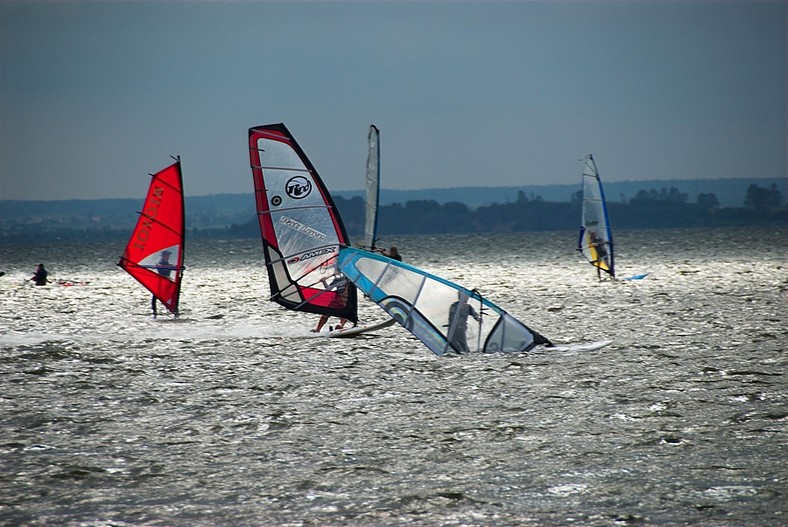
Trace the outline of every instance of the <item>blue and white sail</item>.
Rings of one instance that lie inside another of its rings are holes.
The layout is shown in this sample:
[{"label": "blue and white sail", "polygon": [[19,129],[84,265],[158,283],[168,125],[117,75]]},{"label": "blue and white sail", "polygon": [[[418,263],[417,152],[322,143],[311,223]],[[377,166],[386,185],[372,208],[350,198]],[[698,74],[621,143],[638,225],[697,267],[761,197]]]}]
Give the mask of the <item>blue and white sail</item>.
[{"label": "blue and white sail", "polygon": [[584,158],[582,210],[580,234],[578,245],[578,249],[583,255],[598,271],[600,277],[602,272],[608,273],[615,280],[614,247],[605,198],[597,167],[592,155],[590,154]]},{"label": "blue and white sail", "polygon": [[358,289],[375,302],[437,355],[441,356],[450,353],[483,352],[518,352],[527,351],[541,344],[549,344],[548,340],[516,319],[474,290],[470,290],[405,263],[377,254],[350,247],[342,247],[338,259],[338,270],[354,283]]},{"label": "blue and white sail", "polygon": [[364,248],[372,250],[376,247],[380,181],[380,155],[379,130],[374,124],[370,126],[368,137],[368,154],[365,186],[366,184],[366,204],[365,215]]}]

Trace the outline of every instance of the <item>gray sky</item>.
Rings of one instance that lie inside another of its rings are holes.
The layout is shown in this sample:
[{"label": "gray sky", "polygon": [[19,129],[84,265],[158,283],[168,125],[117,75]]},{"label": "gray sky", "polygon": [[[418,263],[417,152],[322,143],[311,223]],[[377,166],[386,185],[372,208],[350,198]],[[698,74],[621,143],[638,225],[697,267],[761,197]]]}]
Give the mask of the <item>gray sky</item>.
[{"label": "gray sky", "polygon": [[580,183],[583,155],[593,153],[605,181],[786,176],[786,0],[417,2],[272,2],[0,1],[0,199],[143,198],[149,174],[171,163],[170,155],[182,155],[186,195],[253,192],[246,140],[249,126],[283,121],[295,135],[331,190],[361,189],[365,170],[368,126],[374,122],[381,130],[382,187],[394,189]]}]

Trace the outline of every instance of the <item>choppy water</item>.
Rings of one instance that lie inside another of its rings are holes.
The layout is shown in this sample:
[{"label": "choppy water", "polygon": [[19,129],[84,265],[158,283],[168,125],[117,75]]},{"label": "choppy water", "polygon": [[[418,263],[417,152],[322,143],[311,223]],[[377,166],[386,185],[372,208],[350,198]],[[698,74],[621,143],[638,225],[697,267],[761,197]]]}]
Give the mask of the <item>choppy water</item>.
[{"label": "choppy water", "polygon": [[[557,343],[614,338],[614,344],[598,352],[436,357],[398,326],[356,339],[329,339],[308,333],[318,317],[291,313],[265,300],[269,291],[257,240],[188,244],[181,320],[149,317],[149,295],[114,264],[123,248],[104,244],[0,247],[0,304],[0,524],[12,526],[427,526],[666,525],[785,526],[788,503],[786,468],[786,346],[788,342],[786,229],[621,232],[617,235],[620,275],[651,271],[646,281],[598,284],[594,271],[574,251],[575,233],[392,238],[411,263],[478,290]],[[90,281],[90,285],[70,287],[22,285],[42,260],[53,278]],[[363,303],[364,320],[379,320],[383,312]]]}]

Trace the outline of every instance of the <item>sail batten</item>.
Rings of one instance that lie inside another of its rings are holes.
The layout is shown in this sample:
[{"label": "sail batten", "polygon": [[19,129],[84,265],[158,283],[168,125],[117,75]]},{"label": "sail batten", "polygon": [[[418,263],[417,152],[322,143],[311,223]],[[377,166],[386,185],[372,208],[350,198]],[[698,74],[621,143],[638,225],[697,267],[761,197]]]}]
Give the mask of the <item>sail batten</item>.
[{"label": "sail batten", "polygon": [[598,269],[598,273],[605,272],[615,280],[614,251],[614,245],[603,188],[594,157],[590,154],[583,159],[584,167],[582,178],[583,188],[583,195],[580,234],[578,244],[578,249],[589,262]]},{"label": "sail batten", "polygon": [[152,305],[155,314],[155,302],[159,301],[173,314],[178,315],[181,283],[184,269],[185,229],[185,218],[182,174],[180,158],[176,158],[176,162],[155,174],[151,175],[151,180],[142,210],[138,212],[139,218],[118,264],[123,269],[150,291],[154,297]]},{"label": "sail batten", "polygon": [[355,323],[357,319],[357,300],[355,286],[346,282],[336,268],[336,257],[342,245],[348,244],[349,239],[333,200],[318,173],[285,125],[280,123],[249,128],[250,165],[254,181],[257,212],[271,292],[270,299],[288,309],[345,318]]}]

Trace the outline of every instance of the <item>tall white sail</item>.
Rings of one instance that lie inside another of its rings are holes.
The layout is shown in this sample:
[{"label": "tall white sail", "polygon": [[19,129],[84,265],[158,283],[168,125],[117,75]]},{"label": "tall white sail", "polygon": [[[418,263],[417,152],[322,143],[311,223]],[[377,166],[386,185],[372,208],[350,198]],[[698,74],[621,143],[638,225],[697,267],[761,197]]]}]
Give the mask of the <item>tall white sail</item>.
[{"label": "tall white sail", "polygon": [[358,320],[356,291],[354,286],[340,287],[344,282],[336,267],[336,260],[340,247],[349,243],[346,231],[332,198],[318,173],[285,125],[279,123],[253,127],[249,131],[250,160],[254,182],[257,211],[271,291],[271,299],[288,309],[345,318],[354,323]]},{"label": "tall white sail", "polygon": [[366,206],[365,215],[364,248],[371,250],[376,247],[377,237],[377,226],[379,199],[380,177],[380,156],[379,129],[374,125],[370,125],[368,140],[369,147],[368,154],[366,176]]}]

